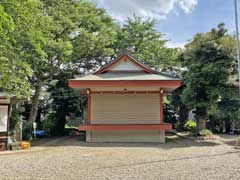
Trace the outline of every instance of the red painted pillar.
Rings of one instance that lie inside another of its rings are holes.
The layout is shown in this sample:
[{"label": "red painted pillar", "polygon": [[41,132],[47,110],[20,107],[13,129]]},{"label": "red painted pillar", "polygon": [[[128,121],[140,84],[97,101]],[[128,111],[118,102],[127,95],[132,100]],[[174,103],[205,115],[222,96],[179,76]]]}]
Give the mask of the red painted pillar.
[{"label": "red painted pillar", "polygon": [[87,110],[88,108],[87,117],[87,124],[91,124],[91,93],[89,89],[87,91],[88,98],[87,101],[87,107],[88,105]]},{"label": "red painted pillar", "polygon": [[160,124],[163,124],[164,123],[163,118],[164,114],[163,116],[163,93],[161,89],[160,92]]}]

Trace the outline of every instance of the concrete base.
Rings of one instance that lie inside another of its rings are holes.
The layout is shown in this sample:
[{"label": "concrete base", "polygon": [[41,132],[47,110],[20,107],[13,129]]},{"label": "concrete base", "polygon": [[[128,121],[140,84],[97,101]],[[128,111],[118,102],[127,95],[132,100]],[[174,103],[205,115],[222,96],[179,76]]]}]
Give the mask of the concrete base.
[{"label": "concrete base", "polygon": [[92,142],[92,138],[90,137],[92,136],[91,133],[93,132],[89,131],[86,131],[86,142]]},{"label": "concrete base", "polygon": [[165,143],[165,131],[161,130],[132,130],[112,131],[108,131],[98,130],[96,131],[87,131],[86,134],[86,142],[154,142]]},{"label": "concrete base", "polygon": [[160,141],[161,143],[165,143],[165,131],[161,130],[160,131]]}]

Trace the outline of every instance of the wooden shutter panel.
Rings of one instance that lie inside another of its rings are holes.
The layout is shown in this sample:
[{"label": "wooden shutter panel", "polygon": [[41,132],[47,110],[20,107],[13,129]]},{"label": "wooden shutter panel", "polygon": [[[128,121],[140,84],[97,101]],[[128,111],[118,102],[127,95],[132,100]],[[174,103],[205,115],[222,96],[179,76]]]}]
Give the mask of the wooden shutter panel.
[{"label": "wooden shutter panel", "polygon": [[91,110],[91,123],[96,124],[159,124],[160,120],[160,99],[159,94],[137,94],[139,95],[131,94],[112,94],[100,95],[92,95]]}]

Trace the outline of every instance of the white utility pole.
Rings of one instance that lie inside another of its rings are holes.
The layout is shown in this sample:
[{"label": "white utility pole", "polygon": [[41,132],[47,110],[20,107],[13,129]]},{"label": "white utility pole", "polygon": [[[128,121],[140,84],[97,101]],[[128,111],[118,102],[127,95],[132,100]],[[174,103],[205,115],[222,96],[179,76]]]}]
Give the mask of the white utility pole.
[{"label": "white utility pole", "polygon": [[238,7],[237,0],[234,0],[234,4],[235,18],[236,33],[237,47],[237,52],[238,68],[238,81],[239,95],[240,97],[240,51],[239,38],[238,23]]},{"label": "white utility pole", "polygon": [[22,142],[22,131],[23,119],[22,115],[20,115],[20,142]]}]

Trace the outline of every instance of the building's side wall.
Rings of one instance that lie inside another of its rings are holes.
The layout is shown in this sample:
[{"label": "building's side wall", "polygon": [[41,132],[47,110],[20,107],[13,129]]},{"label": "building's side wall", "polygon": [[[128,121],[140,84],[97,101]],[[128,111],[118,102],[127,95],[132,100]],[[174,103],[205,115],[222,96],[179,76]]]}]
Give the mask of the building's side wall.
[{"label": "building's side wall", "polygon": [[[6,149],[7,139],[8,122],[8,105],[2,105],[0,104],[0,151]],[[1,102],[0,100],[0,103],[4,103],[3,102],[3,101]]]},{"label": "building's side wall", "polygon": [[95,94],[97,95],[92,95],[91,100],[91,123],[94,124],[160,124],[160,94],[141,94],[137,95],[131,94],[118,94],[120,95],[114,94],[99,95]]},{"label": "building's side wall", "polygon": [[165,133],[164,131],[156,130],[133,130],[113,131],[107,131],[99,130],[97,131],[88,131],[86,141],[89,142],[159,142],[164,143],[165,141]]},{"label": "building's side wall", "polygon": [[7,132],[8,118],[8,105],[1,105],[0,103],[0,132]]}]

